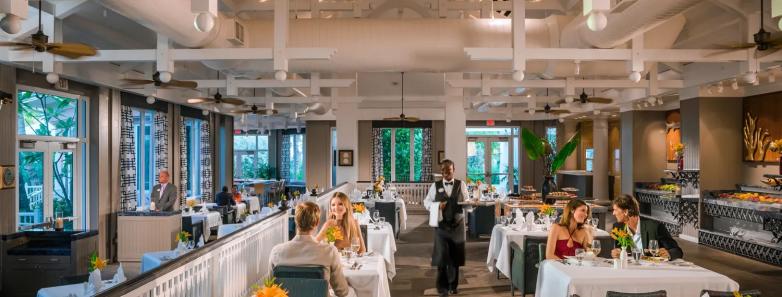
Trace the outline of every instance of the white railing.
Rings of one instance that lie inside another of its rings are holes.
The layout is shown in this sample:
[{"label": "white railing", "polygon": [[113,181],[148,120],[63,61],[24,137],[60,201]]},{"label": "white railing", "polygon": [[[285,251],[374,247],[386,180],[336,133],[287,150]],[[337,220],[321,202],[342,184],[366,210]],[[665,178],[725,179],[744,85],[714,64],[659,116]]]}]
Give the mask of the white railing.
[{"label": "white railing", "polygon": [[[423,201],[426,196],[428,191],[431,184],[430,182],[393,182],[392,185],[397,188],[397,193],[402,196],[407,206],[422,207]],[[358,190],[363,190],[372,185],[372,182],[357,182],[356,186]]]},{"label": "white railing", "polygon": [[160,267],[99,294],[99,296],[146,297],[164,296],[171,297],[191,297],[212,296],[245,297],[250,295],[250,289],[253,284],[262,284],[262,280],[270,275],[268,260],[271,249],[276,245],[288,240],[288,212],[278,212],[212,243],[182,256]]}]

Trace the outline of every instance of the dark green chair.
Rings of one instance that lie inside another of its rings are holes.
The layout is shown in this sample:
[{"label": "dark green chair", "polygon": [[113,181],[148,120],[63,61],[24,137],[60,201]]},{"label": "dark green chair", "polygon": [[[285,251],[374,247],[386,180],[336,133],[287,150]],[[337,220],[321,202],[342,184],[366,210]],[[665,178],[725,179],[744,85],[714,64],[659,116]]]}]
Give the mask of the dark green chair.
[{"label": "dark green chair", "polygon": [[470,236],[473,238],[477,238],[481,235],[485,234],[490,236],[492,232],[495,225],[495,205],[487,205],[485,206],[481,206],[475,207],[473,211],[468,213],[468,217]]},{"label": "dark green chair", "polygon": [[324,267],[319,265],[311,266],[287,266],[282,265],[273,267],[273,275],[281,285],[281,287],[289,292],[289,296],[304,297],[328,297],[328,283],[325,279],[324,274]]},{"label": "dark green chair", "polygon": [[[732,293],[734,292],[724,291],[723,291],[702,290],[699,296],[702,296],[703,294],[708,293],[710,297],[731,297],[736,296]],[[744,291],[740,291],[738,292],[743,296],[748,295],[752,297],[761,297],[761,291],[759,290],[745,290]]]},{"label": "dark green chair", "polygon": [[668,293],[664,290],[660,290],[658,291],[642,293],[626,293],[610,291],[607,292],[606,297],[666,297]]},{"label": "dark green chair", "polygon": [[519,289],[522,295],[534,293],[536,288],[538,269],[538,265],[545,257],[546,237],[525,236],[524,243],[525,249],[522,250],[520,246],[515,242],[510,242],[511,252],[511,273],[510,277],[511,281],[511,296],[514,296],[516,287]]}]

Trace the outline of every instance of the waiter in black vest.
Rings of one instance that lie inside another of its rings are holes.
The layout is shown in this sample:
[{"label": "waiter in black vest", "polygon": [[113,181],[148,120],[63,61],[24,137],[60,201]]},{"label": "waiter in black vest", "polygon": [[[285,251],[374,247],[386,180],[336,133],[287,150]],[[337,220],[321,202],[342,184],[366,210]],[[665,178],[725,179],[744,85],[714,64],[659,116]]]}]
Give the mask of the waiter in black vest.
[{"label": "waiter in black vest", "polygon": [[[469,198],[466,184],[460,180],[454,179],[454,163],[447,159],[440,163],[443,179],[432,184],[424,201],[424,205],[434,217],[439,209],[440,213],[435,229],[434,244],[432,259],[432,266],[437,266],[437,289],[440,296],[446,296],[458,293],[457,287],[459,280],[459,267],[465,265],[465,226],[462,206],[457,203]],[[431,219],[429,225],[434,225]]]}]

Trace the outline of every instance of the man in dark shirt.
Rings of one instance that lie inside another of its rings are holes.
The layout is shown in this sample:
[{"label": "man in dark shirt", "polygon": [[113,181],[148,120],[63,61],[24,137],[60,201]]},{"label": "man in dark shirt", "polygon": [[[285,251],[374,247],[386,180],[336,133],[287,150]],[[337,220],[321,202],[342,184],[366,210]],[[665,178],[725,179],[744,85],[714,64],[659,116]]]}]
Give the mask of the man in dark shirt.
[{"label": "man in dark shirt", "polygon": [[[652,220],[640,218],[640,214],[638,202],[632,196],[626,195],[621,195],[612,201],[613,213],[617,219],[617,223],[613,225],[614,228],[627,230],[633,237],[633,247],[640,250],[649,249],[649,240],[658,240],[659,252],[660,256],[673,260],[678,259],[683,257],[683,251],[672,237],[664,225]],[[619,257],[620,249],[616,248],[612,250],[612,257]],[[617,242],[614,246],[618,246]]]},{"label": "man in dark shirt", "polygon": [[230,206],[236,205],[236,203],[233,198],[232,194],[228,192],[228,190],[227,186],[223,186],[221,192],[217,194],[215,203],[219,206],[225,206],[232,205]]}]

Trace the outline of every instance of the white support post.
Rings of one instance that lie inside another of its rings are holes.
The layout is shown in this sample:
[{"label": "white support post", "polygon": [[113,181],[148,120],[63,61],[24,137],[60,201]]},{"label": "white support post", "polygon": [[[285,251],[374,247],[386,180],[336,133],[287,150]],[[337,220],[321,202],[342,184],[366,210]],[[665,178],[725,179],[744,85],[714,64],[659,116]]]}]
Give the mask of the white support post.
[{"label": "white support post", "polygon": [[287,46],[289,30],[289,0],[274,0],[274,37],[273,60],[273,67],[275,71],[288,71],[288,67]]},{"label": "white support post", "polygon": [[320,1],[318,0],[310,0],[310,6],[311,18],[315,19],[319,19],[320,17],[320,7],[319,5]]},{"label": "white support post", "polygon": [[321,92],[320,91],[320,76],[318,72],[314,72],[310,74],[310,95],[313,96],[320,96]]},{"label": "white support post", "polygon": [[644,37],[642,33],[632,38],[631,59],[631,71],[636,72],[642,72],[644,69],[644,60],[642,57],[642,51],[644,47]]},{"label": "white support post", "polygon": [[363,2],[367,1],[365,0],[354,0],[353,7],[353,17],[356,18],[361,18],[362,16],[362,10]]},{"label": "white support post", "polygon": [[231,75],[226,75],[226,95],[233,96],[237,96],[238,94],[238,88],[236,84],[236,81],[235,76]]},{"label": "white support post", "polygon": [[487,74],[483,73],[481,75],[481,95],[484,96],[490,96],[491,94],[491,87],[489,83],[489,78],[488,80]]},{"label": "white support post", "polygon": [[567,77],[565,81],[565,86],[564,90],[565,92],[565,96],[571,96],[575,97],[575,95],[574,78],[572,77]]},{"label": "white support post", "polygon": [[525,12],[525,0],[513,0],[512,27],[512,35],[513,55],[512,68],[513,72],[521,72],[525,71],[526,61],[524,56],[524,52],[526,45]]},{"label": "white support post", "polygon": [[171,59],[170,46],[170,40],[165,36],[159,33],[157,35],[157,46],[155,55],[156,61],[156,71],[161,72],[165,71],[173,73],[174,67],[173,63]]}]

